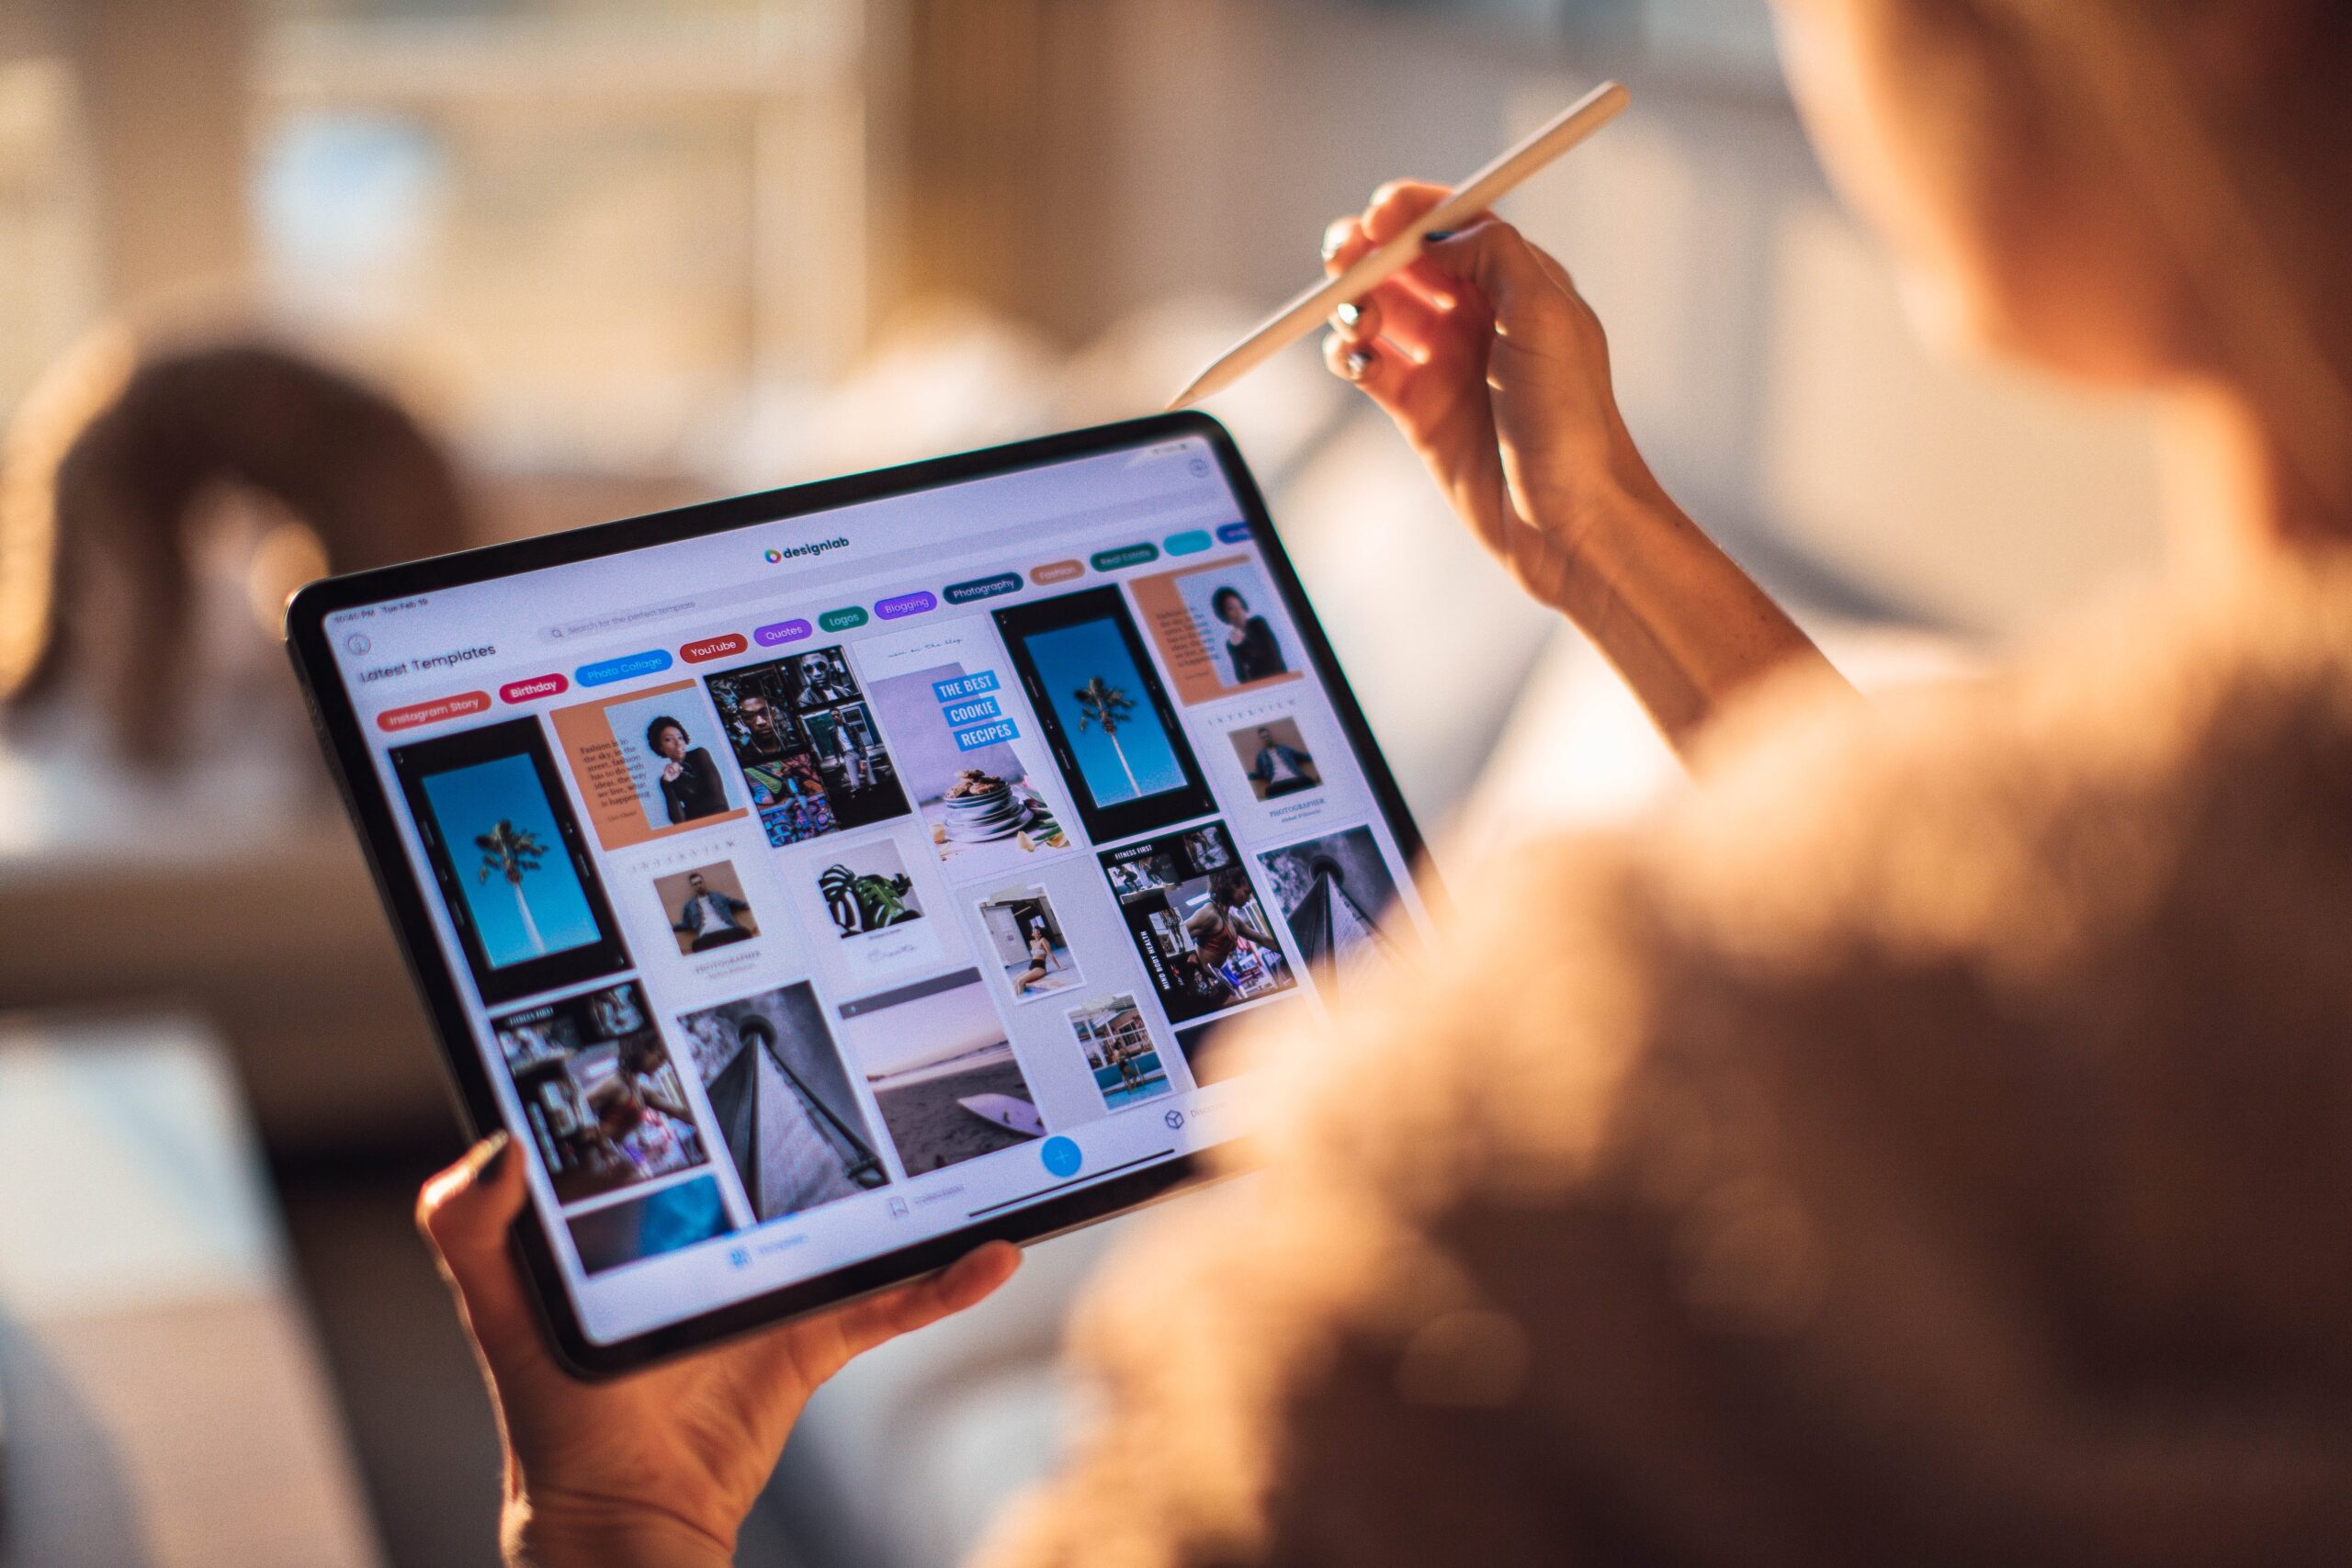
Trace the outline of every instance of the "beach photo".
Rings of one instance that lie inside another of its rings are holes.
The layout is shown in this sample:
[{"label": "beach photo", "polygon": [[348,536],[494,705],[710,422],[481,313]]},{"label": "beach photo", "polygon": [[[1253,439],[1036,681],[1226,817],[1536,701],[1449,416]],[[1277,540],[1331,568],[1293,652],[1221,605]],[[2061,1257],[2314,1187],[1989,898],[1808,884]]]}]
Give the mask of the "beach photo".
[{"label": "beach photo", "polygon": [[1046,888],[1031,886],[1000,890],[980,898],[977,908],[994,955],[1001,967],[1013,1000],[1018,1003],[1074,989],[1083,984],[1083,978]]},{"label": "beach photo", "polygon": [[1115,1111],[1167,1094],[1173,1089],[1159,1052],[1134,995],[1121,994],[1094,998],[1066,1014],[1075,1041],[1086,1062],[1106,1111]]},{"label": "beach photo", "polygon": [[804,982],[681,1016],[680,1022],[712,1109],[718,1136],[727,1145],[752,1210],[762,1222],[798,1213],[887,1184],[889,1176],[876,1152],[874,1137],[812,989]]},{"label": "beach photo", "polygon": [[912,1177],[1033,1141],[1046,1132],[1032,1092],[978,969],[965,969],[849,1003],[841,1008],[842,1041],[872,1093],[903,1171]]}]

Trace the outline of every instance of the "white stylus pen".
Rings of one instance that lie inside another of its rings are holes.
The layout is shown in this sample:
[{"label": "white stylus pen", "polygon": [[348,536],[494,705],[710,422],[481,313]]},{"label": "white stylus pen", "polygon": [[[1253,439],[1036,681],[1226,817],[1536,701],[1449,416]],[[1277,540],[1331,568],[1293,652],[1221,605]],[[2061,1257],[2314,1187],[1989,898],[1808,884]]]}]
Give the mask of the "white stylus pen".
[{"label": "white stylus pen", "polygon": [[1420,256],[1425,236],[1454,230],[1622,114],[1632,103],[1629,90],[1614,81],[1604,84],[1465,180],[1450,197],[1338,276],[1304,292],[1210,365],[1166,405],[1171,411],[1193,404],[1233,383],[1269,357],[1311,332],[1340,305],[1361,298]]}]

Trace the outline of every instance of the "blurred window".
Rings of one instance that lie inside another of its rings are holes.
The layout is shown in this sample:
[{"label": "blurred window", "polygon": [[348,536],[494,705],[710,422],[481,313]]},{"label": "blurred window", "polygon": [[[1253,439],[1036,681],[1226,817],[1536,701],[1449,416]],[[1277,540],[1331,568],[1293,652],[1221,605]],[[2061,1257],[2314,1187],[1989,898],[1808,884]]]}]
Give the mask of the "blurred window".
[{"label": "blurred window", "polygon": [[0,424],[51,362],[91,319],[96,310],[96,202],[72,70],[64,60],[48,54],[0,55]]},{"label": "blurred window", "polygon": [[1388,8],[1440,11],[1487,19],[1527,34],[1637,49],[1645,58],[1664,67],[1708,75],[1739,74],[1768,78],[1777,76],[1777,56],[1769,9],[1764,0],[1358,0],[1363,4]]},{"label": "blurred window", "polygon": [[861,6],[854,0],[676,0],[658,5],[555,0],[265,0],[258,62],[253,196],[262,286],[272,304],[302,325],[363,338],[424,363],[471,438],[509,460],[613,468],[688,462],[760,382],[820,383],[856,352],[865,315],[865,162]]}]

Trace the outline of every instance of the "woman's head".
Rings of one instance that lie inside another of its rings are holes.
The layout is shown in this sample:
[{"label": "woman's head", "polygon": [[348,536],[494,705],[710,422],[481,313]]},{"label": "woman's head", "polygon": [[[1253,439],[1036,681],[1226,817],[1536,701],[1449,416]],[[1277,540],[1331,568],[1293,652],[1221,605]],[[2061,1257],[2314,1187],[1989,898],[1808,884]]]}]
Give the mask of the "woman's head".
[{"label": "woman's head", "polygon": [[1792,81],[1825,159],[1856,206],[1883,230],[1954,335],[2097,380],[2146,386],[2216,383],[2252,392],[2272,417],[2352,424],[2352,7],[2340,0],[1778,0]]},{"label": "woman's head", "polygon": [[689,748],[690,741],[683,724],[672,716],[657,716],[648,726],[646,735],[648,744],[656,753],[674,761],[682,761]]},{"label": "woman's head", "polygon": [[1247,602],[1238,591],[1229,586],[1218,588],[1212,597],[1212,607],[1215,614],[1228,625],[1240,627],[1250,616]]}]

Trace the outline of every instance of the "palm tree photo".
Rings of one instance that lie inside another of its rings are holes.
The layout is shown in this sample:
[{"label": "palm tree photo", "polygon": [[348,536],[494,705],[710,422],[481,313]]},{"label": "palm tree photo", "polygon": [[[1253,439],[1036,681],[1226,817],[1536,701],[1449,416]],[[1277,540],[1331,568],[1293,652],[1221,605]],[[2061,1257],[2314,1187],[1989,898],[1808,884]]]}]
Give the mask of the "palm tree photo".
[{"label": "palm tree photo", "polygon": [[511,820],[501,818],[488,833],[478,835],[474,841],[483,857],[477,879],[485,885],[495,872],[513,888],[518,912],[534,952],[543,953],[547,951],[522,887],[525,874],[539,870],[547,848],[531,830],[517,828]]},{"label": "palm tree photo", "polygon": [[1123,689],[1110,684],[1098,673],[1073,694],[1081,709],[1080,730],[1088,729],[1090,718],[1100,726],[1110,741],[1126,776],[1131,795],[1140,796],[1143,793],[1116,734],[1119,727],[1132,711],[1135,704]]}]

